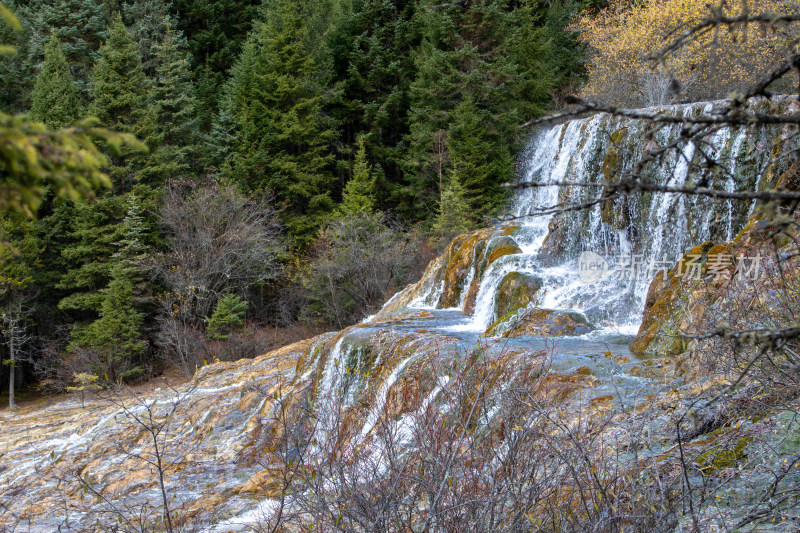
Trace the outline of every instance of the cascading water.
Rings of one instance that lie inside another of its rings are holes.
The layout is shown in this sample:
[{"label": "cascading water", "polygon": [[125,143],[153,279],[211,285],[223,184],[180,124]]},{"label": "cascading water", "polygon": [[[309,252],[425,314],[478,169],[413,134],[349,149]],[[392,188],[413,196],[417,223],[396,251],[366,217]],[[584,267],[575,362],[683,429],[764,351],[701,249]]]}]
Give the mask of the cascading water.
[{"label": "cascading water", "polygon": [[[652,194],[632,195],[586,209],[553,214],[559,206],[584,204],[592,201],[604,184],[617,181],[618,174],[629,170],[642,155],[673,142],[680,133],[680,125],[658,126],[657,131],[647,122],[599,114],[587,119],[575,120],[537,132],[523,158],[521,181],[538,183],[537,187],[522,189],[515,198],[511,211],[516,228],[512,236],[521,253],[508,254],[491,263],[482,273],[471,320],[451,328],[455,331],[484,332],[497,318],[494,303],[499,288],[508,274],[516,272],[540,279],[543,287],[530,307],[579,311],[595,324],[617,332],[636,334],[648,288],[657,271],[670,269],[687,249],[708,240],[719,242],[730,240],[744,225],[752,207],[728,201],[674,194]],[[743,128],[719,129],[705,139],[700,149],[693,143],[680,144],[663,158],[643,167],[642,177],[662,186],[685,187],[696,179],[692,172],[707,155],[719,164],[710,186],[728,191],[753,190],[769,161],[769,152],[762,149],[771,133],[749,131]],[[606,260],[607,274],[597,281],[586,282],[578,274],[578,258],[582,252],[594,252]],[[442,280],[415,299],[415,305],[432,308],[441,307]],[[713,113],[714,102],[670,107],[669,111],[686,116]],[[464,307],[466,292],[478,268],[473,266],[464,281],[459,306]],[[596,184],[596,187],[574,186],[570,183]]]}]

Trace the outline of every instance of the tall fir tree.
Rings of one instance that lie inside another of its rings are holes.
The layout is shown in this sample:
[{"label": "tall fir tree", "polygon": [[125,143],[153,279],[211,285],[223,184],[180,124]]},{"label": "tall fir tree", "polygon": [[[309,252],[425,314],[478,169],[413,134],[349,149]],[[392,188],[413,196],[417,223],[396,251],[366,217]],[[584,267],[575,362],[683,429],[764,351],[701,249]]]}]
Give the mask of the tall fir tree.
[{"label": "tall fir tree", "polygon": [[[138,48],[123,23],[121,18],[118,14],[111,22],[108,39],[101,49],[101,55],[94,72],[94,99],[89,113],[100,119],[103,126],[122,132],[134,134],[141,139],[153,138],[155,118],[147,109],[149,84],[144,74]],[[131,149],[126,149],[119,155],[112,156],[112,166],[109,172],[117,189],[124,192],[130,189],[142,168],[147,156]],[[154,146],[150,144],[149,148],[153,150]]]},{"label": "tall fir tree", "polygon": [[45,49],[45,54],[43,66],[37,77],[32,96],[32,103],[31,114],[34,119],[45,123],[48,127],[57,128],[73,125],[81,116],[81,103],[59,40],[57,36],[53,34]]},{"label": "tall fir tree", "polygon": [[8,387],[10,409],[15,407],[15,389],[22,376],[22,363],[31,361],[28,357],[24,357],[26,340],[31,338],[25,333],[31,325],[30,316],[33,312],[32,305],[34,298],[34,273],[38,257],[38,242],[32,234],[30,221],[14,217],[0,219],[0,296],[0,331],[5,339],[6,349],[0,359],[3,368],[9,372]]},{"label": "tall fir tree", "polygon": [[146,349],[147,343],[144,333],[146,315],[142,310],[150,300],[147,295],[148,285],[144,279],[141,265],[148,251],[146,240],[146,226],[140,201],[136,196],[131,194],[125,201],[127,209],[125,217],[115,228],[113,244],[117,249],[109,258],[107,269],[109,277],[108,285],[92,295],[97,308],[98,318],[86,326],[75,330],[69,351],[81,350],[92,355],[91,359],[95,368],[90,369],[97,374],[109,376],[109,380],[117,382],[140,375],[142,371],[138,359]]},{"label": "tall fir tree", "polygon": [[169,10],[168,3],[163,0],[135,0],[123,5],[121,10],[123,21],[129,29],[133,40],[137,43],[142,60],[143,69],[146,75],[150,77],[155,76],[157,63],[156,52],[159,45],[164,39],[169,27],[174,25]]},{"label": "tall fir tree", "polygon": [[99,59],[99,50],[107,35],[107,20],[103,0],[30,0],[26,8],[31,29],[29,56],[28,61],[35,65],[40,63],[44,58],[45,46],[52,35],[56,35],[62,43],[63,51],[76,83],[79,92],[87,102],[91,96],[91,80],[93,64]]},{"label": "tall fir tree", "polygon": [[[541,112],[555,81],[548,61],[549,45],[544,27],[546,8],[532,3],[516,3],[511,6],[499,0],[482,1],[418,11],[424,39],[417,51],[417,76],[410,89],[410,132],[407,137],[408,147],[404,160],[404,187],[398,189],[397,202],[408,207],[405,216],[429,212],[437,197],[441,160],[447,159],[446,174],[452,171],[457,159],[465,167],[461,173],[473,208],[480,217],[494,214],[503,203],[503,191],[498,185],[511,179],[513,172],[513,155],[523,141],[516,130],[517,125]],[[482,120],[479,135],[487,156],[469,147],[465,124],[476,124]],[[439,142],[443,131],[450,140],[446,143]],[[448,151],[446,159],[439,152],[444,146]],[[460,148],[460,154],[449,153]]]},{"label": "tall fir tree", "polygon": [[341,81],[343,89],[342,103],[335,107],[335,113],[342,123],[342,146],[351,146],[359,135],[368,134],[370,141],[370,153],[376,162],[375,177],[378,182],[376,199],[383,208],[390,207],[393,190],[401,181],[404,138],[408,134],[409,88],[416,72],[413,51],[420,38],[419,25],[415,19],[419,2],[406,0],[340,0],[328,39],[333,59],[333,70],[337,80]]},{"label": "tall fir tree", "polygon": [[303,6],[289,0],[276,0],[269,11],[268,22],[257,25],[231,78],[229,92],[242,137],[231,164],[230,177],[249,190],[267,189],[273,191],[283,208],[283,218],[297,246],[302,248],[314,238],[322,222],[333,206],[331,195],[333,184],[332,166],[334,161],[333,144],[338,135],[335,120],[325,113],[325,105],[337,95],[324,85],[325,68],[314,61],[315,52],[308,49],[309,40],[303,21]]},{"label": "tall fir tree", "polygon": [[508,144],[503,142],[489,112],[478,107],[468,92],[451,115],[451,122],[446,142],[453,173],[457,172],[460,177],[457,181],[463,186],[464,196],[467,201],[471,212],[476,214],[480,217],[497,212],[503,208],[507,190],[502,184],[510,180],[514,172],[512,154]]},{"label": "tall fir tree", "polygon": [[466,191],[462,185],[458,171],[451,173],[449,180],[442,192],[437,214],[432,229],[434,236],[439,245],[446,245],[453,237],[471,229],[473,222],[470,216],[471,209],[466,197]]},{"label": "tall fir tree", "polygon": [[236,111],[226,87],[226,91],[222,95],[218,116],[214,120],[210,132],[202,137],[203,162],[206,172],[215,177],[230,175],[230,166],[236,149],[242,140],[240,127],[235,115]]},{"label": "tall fir tree", "polygon": [[204,133],[210,129],[212,120],[216,114],[222,88],[227,78],[227,74],[237,59],[256,18],[261,0],[173,0],[171,10],[178,22],[177,29],[183,32],[188,41],[194,78],[201,90],[198,90],[200,127]]},{"label": "tall fir tree", "polygon": [[163,40],[155,49],[156,72],[151,94],[151,110],[155,120],[153,136],[148,143],[151,147],[152,152],[145,167],[140,174],[147,183],[162,184],[166,179],[187,176],[198,163],[198,154],[197,150],[198,136],[197,103],[194,95],[195,91],[191,78],[189,59],[185,47],[185,41],[179,31],[174,29],[170,21],[166,19],[165,24],[167,28]]},{"label": "tall fir tree", "polygon": [[3,54],[0,58],[0,111],[11,113],[20,113],[30,108],[30,99],[33,81],[35,77],[35,71],[33,62],[29,60],[31,36],[30,12],[22,7],[16,0],[5,0],[4,5],[17,16],[21,29],[16,28],[0,20],[0,43],[14,48],[15,54]]},{"label": "tall fir tree", "polygon": [[367,158],[365,138],[361,136],[357,143],[357,148],[353,165],[352,178],[348,181],[343,194],[342,202],[337,209],[340,215],[347,216],[373,212],[375,208],[374,187],[375,180],[372,174],[372,168]]},{"label": "tall fir tree", "polygon": [[99,318],[84,329],[79,330],[68,347],[68,352],[83,351],[85,358],[90,361],[90,371],[100,376],[106,376],[109,382],[118,383],[141,375],[144,369],[136,363],[148,346],[143,334],[144,314],[136,310],[133,301],[133,283],[129,275],[120,264],[115,264],[111,272],[112,278],[107,288],[103,290]]},{"label": "tall fir tree", "polygon": [[96,318],[102,303],[102,296],[100,292],[108,283],[111,276],[112,257],[116,251],[115,243],[121,238],[119,226],[125,215],[125,207],[124,198],[120,196],[106,196],[91,204],[85,203],[63,205],[43,221],[53,225],[61,224],[68,233],[69,241],[53,243],[61,254],[61,261],[53,264],[64,269],[56,286],[62,296],[57,306],[63,311],[68,312],[74,321],[79,322]]}]

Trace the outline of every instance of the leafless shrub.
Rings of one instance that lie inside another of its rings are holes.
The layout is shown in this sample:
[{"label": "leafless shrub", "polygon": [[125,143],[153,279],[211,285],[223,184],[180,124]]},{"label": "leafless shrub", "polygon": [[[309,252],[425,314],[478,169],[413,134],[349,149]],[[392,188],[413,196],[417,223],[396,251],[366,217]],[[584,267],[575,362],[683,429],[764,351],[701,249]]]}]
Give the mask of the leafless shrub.
[{"label": "leafless shrub", "polygon": [[170,235],[169,251],[158,255],[153,265],[156,273],[165,280],[172,297],[172,302],[195,321],[209,316],[220,296],[230,293],[244,296],[247,289],[254,284],[275,278],[280,272],[279,259],[282,252],[281,227],[270,199],[266,197],[259,201],[248,199],[231,186],[212,183],[202,185],[184,182],[172,182],[167,187],[159,214],[160,222]]},{"label": "leafless shrub", "polygon": [[419,268],[409,234],[403,232],[399,226],[384,215],[366,212],[333,221],[323,231],[312,252],[312,258],[304,277],[310,303],[308,310],[309,316],[318,318],[342,328],[378,310],[382,304],[392,293],[413,279]]},{"label": "leafless shrub", "polygon": [[212,183],[200,185],[194,183],[174,182],[168,185],[159,214],[160,220],[170,236],[170,251],[158,254],[152,264],[154,274],[166,283],[167,289],[159,298],[161,313],[157,319],[159,330],[156,341],[164,357],[174,362],[188,375],[210,357],[203,336],[205,318],[209,317],[220,297],[226,294],[246,295],[248,289],[254,285],[277,277],[280,271],[279,259],[283,249],[280,224],[268,197],[258,201],[250,200],[231,187]]}]

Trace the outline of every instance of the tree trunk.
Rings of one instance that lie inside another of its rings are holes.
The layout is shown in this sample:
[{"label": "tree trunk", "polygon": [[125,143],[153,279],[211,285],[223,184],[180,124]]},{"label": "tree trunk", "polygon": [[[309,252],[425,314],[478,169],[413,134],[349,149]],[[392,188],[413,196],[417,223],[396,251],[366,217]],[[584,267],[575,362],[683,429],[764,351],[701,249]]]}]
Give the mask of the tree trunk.
[{"label": "tree trunk", "polygon": [[10,355],[9,374],[9,408],[12,409],[16,407],[15,400],[15,343],[14,345],[15,336],[12,330],[10,339],[9,350]]}]

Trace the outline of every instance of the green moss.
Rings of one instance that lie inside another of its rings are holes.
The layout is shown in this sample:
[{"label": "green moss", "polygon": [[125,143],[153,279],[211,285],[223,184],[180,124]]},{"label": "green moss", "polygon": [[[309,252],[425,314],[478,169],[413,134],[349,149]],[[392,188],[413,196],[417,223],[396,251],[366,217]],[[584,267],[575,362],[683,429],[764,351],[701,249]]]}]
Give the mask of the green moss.
[{"label": "green moss", "polygon": [[508,255],[518,254],[522,252],[520,248],[516,246],[503,246],[494,250],[491,254],[488,259],[487,266],[491,265],[495,261],[501,257]]},{"label": "green moss", "polygon": [[484,335],[489,336],[517,337],[524,336],[561,336],[582,335],[592,331],[592,326],[582,314],[573,312],[562,312],[549,309],[533,309],[527,310],[523,308],[516,312],[507,314],[493,324]]},{"label": "green moss", "polygon": [[486,245],[485,250],[481,250],[482,254],[476,257],[482,257],[476,272],[476,277],[481,278],[487,267],[497,259],[503,256],[522,252],[514,239],[509,236],[501,235],[491,239]]},{"label": "green moss", "polygon": [[494,308],[495,316],[501,316],[515,313],[520,309],[526,307],[534,301],[536,295],[542,286],[542,281],[538,278],[515,272],[506,275],[499,286],[495,297]]},{"label": "green moss", "polygon": [[611,132],[610,138],[612,144],[618,145],[624,140],[628,133],[628,127],[624,127],[618,129],[612,133]]},{"label": "green moss", "polygon": [[480,247],[481,243],[484,239],[485,232],[479,232],[466,238],[452,255],[446,266],[443,270],[444,286],[444,290],[438,307],[447,308],[452,307],[458,304],[462,292],[465,288],[463,285],[474,259],[475,249]]},{"label": "green moss", "polygon": [[503,227],[503,231],[498,235],[502,237],[505,236],[512,236],[522,227],[517,225],[518,226],[508,226],[504,228]]},{"label": "green moss", "polygon": [[747,456],[746,449],[752,441],[752,437],[743,437],[737,441],[732,448],[714,447],[704,452],[697,457],[696,462],[705,475],[710,475],[718,471],[735,466],[739,461]]},{"label": "green moss", "polygon": [[505,314],[492,323],[482,335],[485,337],[491,337],[503,335],[513,324],[517,319],[517,312],[510,312]]}]

